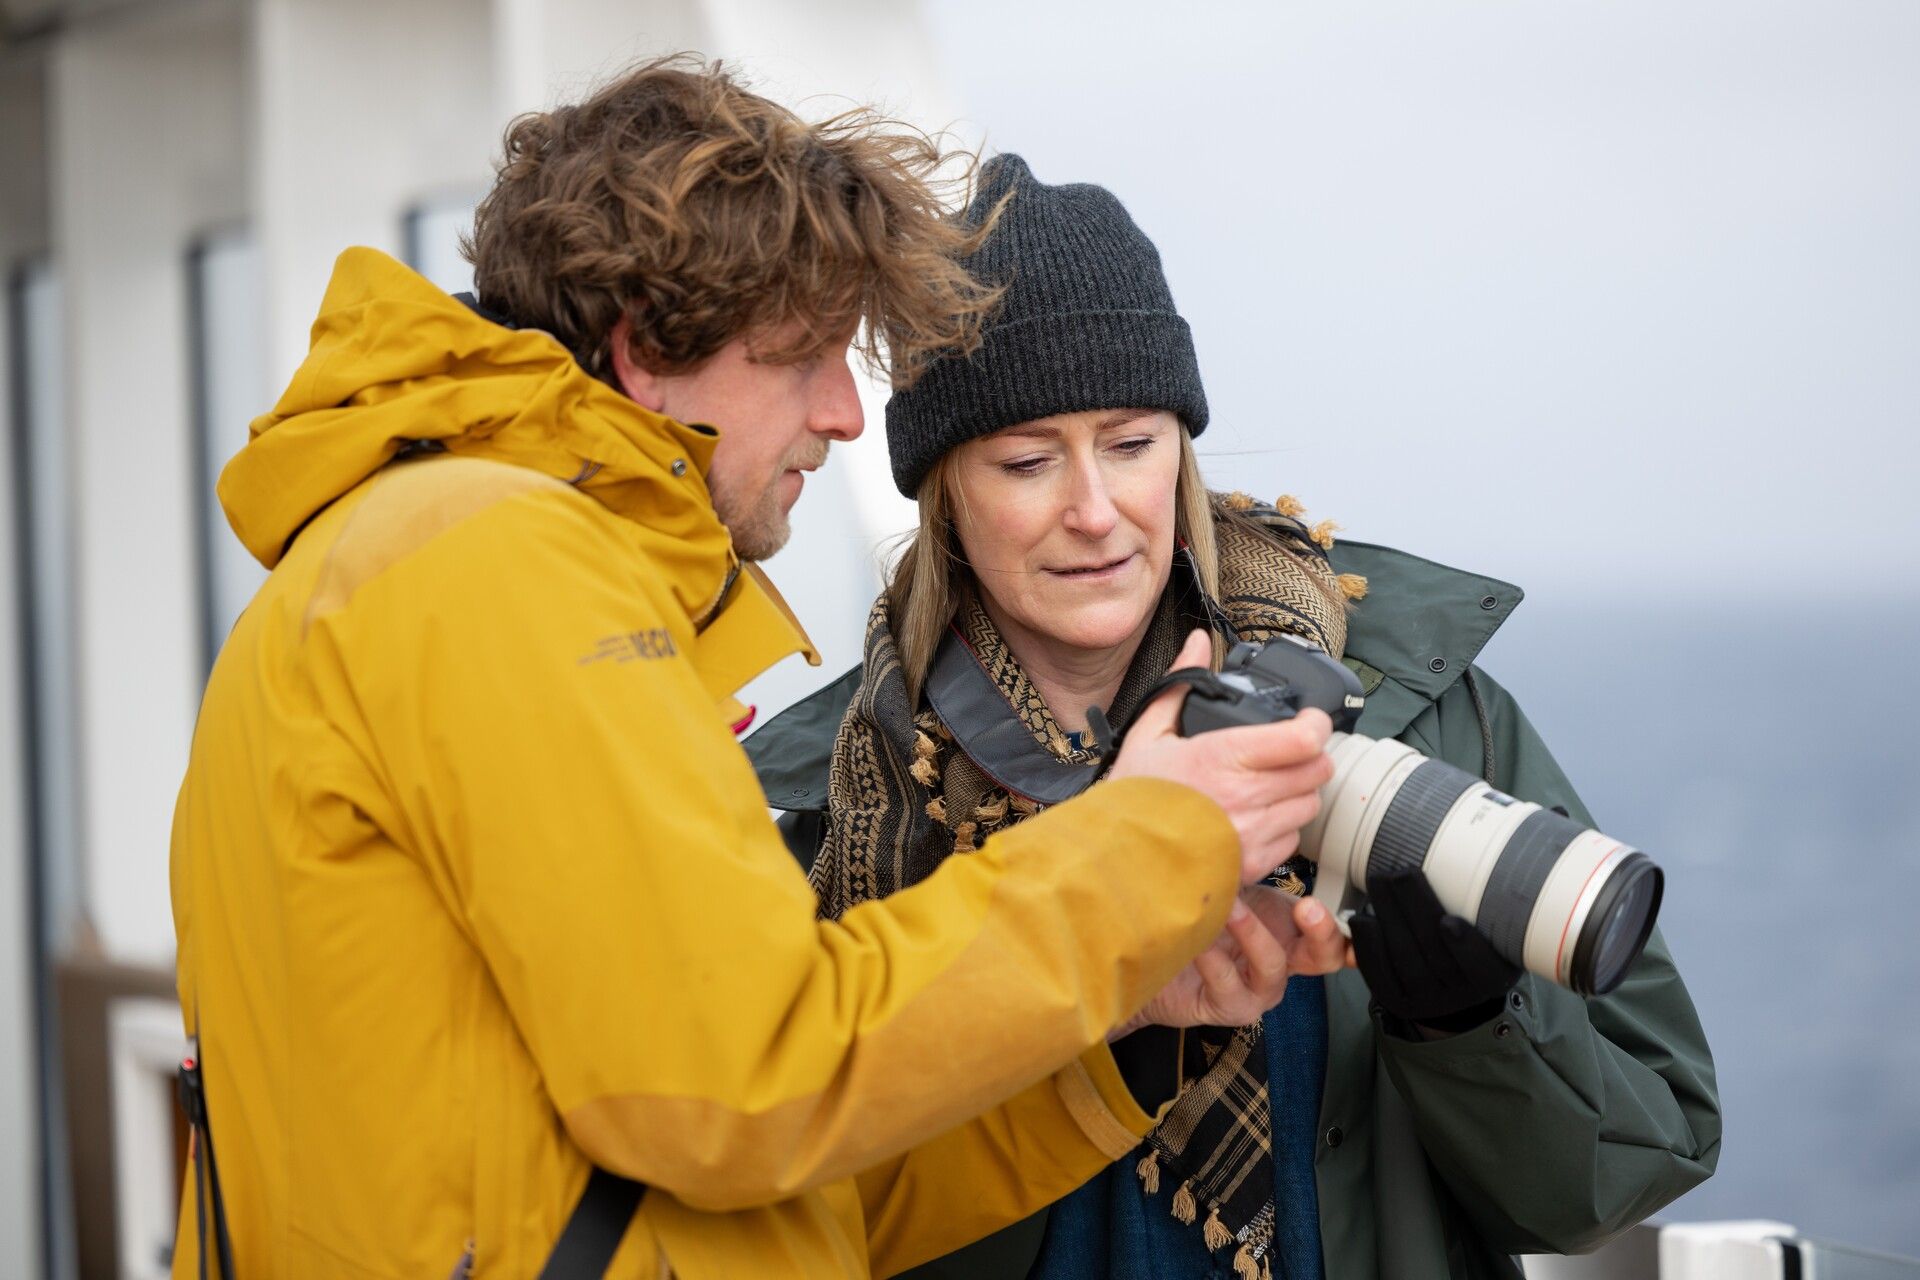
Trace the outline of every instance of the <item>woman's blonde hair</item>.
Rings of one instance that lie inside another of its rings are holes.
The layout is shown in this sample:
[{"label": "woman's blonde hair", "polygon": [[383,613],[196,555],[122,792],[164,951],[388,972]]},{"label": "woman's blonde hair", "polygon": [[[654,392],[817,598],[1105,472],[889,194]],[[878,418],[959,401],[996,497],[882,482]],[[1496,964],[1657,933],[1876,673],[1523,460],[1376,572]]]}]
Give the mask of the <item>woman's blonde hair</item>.
[{"label": "woman's blonde hair", "polygon": [[[958,450],[951,450],[936,461],[918,488],[919,526],[906,538],[891,568],[886,593],[892,629],[910,700],[916,703],[939,645],[973,579],[959,547],[953,516],[956,502],[964,500],[952,478]],[[1178,426],[1179,462],[1175,494],[1175,536],[1189,550],[1207,594],[1219,598],[1219,568],[1213,504],[1202,476],[1190,436],[1184,424]]]}]

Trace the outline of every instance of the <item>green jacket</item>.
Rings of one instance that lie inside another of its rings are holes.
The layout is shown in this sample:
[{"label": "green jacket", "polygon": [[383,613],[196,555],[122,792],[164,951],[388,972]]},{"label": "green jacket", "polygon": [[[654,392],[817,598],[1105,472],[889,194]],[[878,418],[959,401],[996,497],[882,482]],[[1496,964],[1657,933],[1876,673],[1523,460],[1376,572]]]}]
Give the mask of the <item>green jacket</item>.
[{"label": "green jacket", "polygon": [[[1697,1014],[1658,930],[1625,982],[1609,996],[1587,1000],[1530,974],[1522,976],[1502,1014],[1474,1030],[1431,1043],[1404,1039],[1384,1028],[1358,972],[1344,971],[1326,981],[1329,1045],[1316,1162],[1323,1248],[1329,1280],[1518,1277],[1515,1253],[1580,1253],[1597,1247],[1710,1176],[1718,1159],[1721,1127],[1713,1065]],[[1332,551],[1337,572],[1365,574],[1371,585],[1351,618],[1346,661],[1361,677],[1368,701],[1357,732],[1394,739],[1491,780],[1498,789],[1592,822],[1575,791],[1511,696],[1471,663],[1523,596],[1519,588],[1386,548],[1348,542]],[[835,730],[860,676],[857,668],[772,721],[747,743],[772,806],[788,811],[782,825],[801,860],[809,860],[824,823],[828,761]]]}]

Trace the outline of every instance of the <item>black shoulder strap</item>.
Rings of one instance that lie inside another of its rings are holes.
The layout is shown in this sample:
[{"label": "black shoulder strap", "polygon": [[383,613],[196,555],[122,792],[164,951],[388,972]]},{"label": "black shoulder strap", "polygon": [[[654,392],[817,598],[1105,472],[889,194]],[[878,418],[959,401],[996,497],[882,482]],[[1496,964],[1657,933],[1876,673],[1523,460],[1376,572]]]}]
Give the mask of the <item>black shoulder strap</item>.
[{"label": "black shoulder strap", "polygon": [[577,1205],[539,1275],[539,1280],[595,1280],[605,1274],[645,1193],[646,1185],[594,1167]]},{"label": "black shoulder strap", "polygon": [[[610,1264],[645,1193],[646,1185],[594,1167],[582,1195],[540,1274],[540,1280],[599,1280]],[[178,1074],[178,1096],[192,1131],[199,1275],[204,1280],[209,1276],[208,1228],[211,1217],[219,1280],[235,1280],[236,1274],[211,1131],[202,1071],[197,1049],[182,1061]]]},{"label": "black shoulder strap", "polygon": [[204,1082],[196,1044],[194,1050],[182,1060],[177,1079],[179,1101],[189,1123],[191,1136],[191,1155],[194,1168],[196,1217],[198,1240],[198,1273],[201,1280],[209,1276],[208,1219],[211,1214],[219,1280],[235,1280],[231,1241],[225,1212],[205,1095]]}]

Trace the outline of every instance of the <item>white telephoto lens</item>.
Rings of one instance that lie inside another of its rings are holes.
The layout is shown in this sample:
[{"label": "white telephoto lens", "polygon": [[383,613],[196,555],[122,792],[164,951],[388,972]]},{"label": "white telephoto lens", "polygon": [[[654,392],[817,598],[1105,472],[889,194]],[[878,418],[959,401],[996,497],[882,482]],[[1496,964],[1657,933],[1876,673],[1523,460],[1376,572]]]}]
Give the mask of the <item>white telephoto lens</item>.
[{"label": "white telephoto lens", "polygon": [[1364,901],[1369,875],[1420,870],[1445,910],[1470,922],[1512,963],[1583,994],[1602,994],[1617,985],[1651,933],[1661,894],[1661,872],[1645,854],[1549,809],[1504,794],[1472,775],[1421,755],[1403,744],[1336,732],[1328,746],[1336,775],[1321,790],[1321,810],[1301,834],[1301,851],[1318,862],[1314,892],[1345,929],[1351,913]]}]

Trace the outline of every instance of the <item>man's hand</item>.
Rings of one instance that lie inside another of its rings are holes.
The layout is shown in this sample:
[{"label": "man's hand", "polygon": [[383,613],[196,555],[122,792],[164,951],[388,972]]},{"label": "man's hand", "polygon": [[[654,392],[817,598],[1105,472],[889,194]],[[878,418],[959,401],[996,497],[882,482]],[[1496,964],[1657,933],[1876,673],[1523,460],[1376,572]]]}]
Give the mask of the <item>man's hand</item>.
[{"label": "man's hand", "polygon": [[[1215,730],[1189,738],[1180,736],[1176,724],[1187,691],[1178,688],[1167,692],[1140,711],[1126,734],[1110,777],[1149,776],[1180,782],[1199,790],[1221,806],[1239,834],[1242,847],[1241,884],[1257,884],[1296,852],[1300,830],[1319,810],[1318,788],[1331,778],[1334,766],[1324,750],[1332,725],[1325,713],[1312,708],[1285,722]],[[1195,630],[1173,663],[1173,669],[1208,665],[1212,649],[1205,631]]]},{"label": "man's hand", "polygon": [[1265,885],[1245,888],[1229,913],[1225,931],[1140,1011],[1108,1036],[1110,1042],[1150,1024],[1179,1027],[1199,1025],[1240,1026],[1254,1022],[1282,1000],[1290,976],[1332,973],[1350,963],[1348,947],[1329,913],[1313,898],[1298,898]]}]

